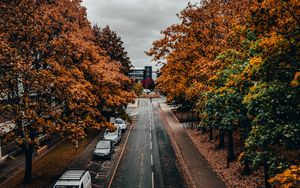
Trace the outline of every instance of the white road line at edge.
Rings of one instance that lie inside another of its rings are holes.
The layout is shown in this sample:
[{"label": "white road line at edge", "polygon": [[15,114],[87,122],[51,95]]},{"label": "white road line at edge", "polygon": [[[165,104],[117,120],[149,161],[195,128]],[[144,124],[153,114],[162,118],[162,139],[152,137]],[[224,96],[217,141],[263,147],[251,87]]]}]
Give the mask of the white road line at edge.
[{"label": "white road line at edge", "polygon": [[154,173],[152,171],[152,188],[154,188]]}]

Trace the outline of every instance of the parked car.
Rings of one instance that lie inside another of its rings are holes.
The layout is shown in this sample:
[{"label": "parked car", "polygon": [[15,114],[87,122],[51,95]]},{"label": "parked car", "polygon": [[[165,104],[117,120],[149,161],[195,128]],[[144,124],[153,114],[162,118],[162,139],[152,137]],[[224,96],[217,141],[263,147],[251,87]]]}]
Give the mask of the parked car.
[{"label": "parked car", "polygon": [[91,177],[89,171],[81,170],[68,170],[61,176],[54,186],[54,188],[92,188],[91,179]]},{"label": "parked car", "polygon": [[111,140],[100,140],[95,147],[95,149],[93,153],[95,155],[93,155],[95,159],[100,158],[106,158],[111,159],[112,155],[114,152],[114,142]]},{"label": "parked car", "polygon": [[115,127],[117,128],[113,131],[111,131],[108,129],[106,130],[104,134],[104,139],[107,140],[112,140],[116,146],[119,142],[120,142],[122,133],[121,128],[118,126]]},{"label": "parked car", "polygon": [[143,89],[143,93],[148,94],[152,91],[148,89]]},{"label": "parked car", "polygon": [[120,118],[116,118],[115,121],[115,125],[119,126],[121,128],[122,132],[125,132],[127,129],[127,122]]}]

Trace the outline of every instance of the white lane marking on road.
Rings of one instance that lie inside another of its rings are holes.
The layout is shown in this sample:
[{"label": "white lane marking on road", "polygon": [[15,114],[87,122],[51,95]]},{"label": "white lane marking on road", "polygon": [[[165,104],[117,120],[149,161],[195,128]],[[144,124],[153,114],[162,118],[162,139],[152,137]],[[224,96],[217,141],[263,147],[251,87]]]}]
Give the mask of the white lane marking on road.
[{"label": "white lane marking on road", "polygon": [[151,126],[149,127],[150,131],[150,133],[152,129]]},{"label": "white lane marking on road", "polygon": [[152,150],[152,142],[150,142],[150,150]]},{"label": "white lane marking on road", "polygon": [[154,173],[152,171],[152,188],[154,188]]},{"label": "white lane marking on road", "polygon": [[149,124],[150,125],[153,123],[150,121]]},{"label": "white lane marking on road", "polygon": [[153,155],[152,154],[150,155],[151,161],[151,166],[153,166]]},{"label": "white lane marking on road", "polygon": [[150,140],[152,140],[152,135],[150,131]]}]

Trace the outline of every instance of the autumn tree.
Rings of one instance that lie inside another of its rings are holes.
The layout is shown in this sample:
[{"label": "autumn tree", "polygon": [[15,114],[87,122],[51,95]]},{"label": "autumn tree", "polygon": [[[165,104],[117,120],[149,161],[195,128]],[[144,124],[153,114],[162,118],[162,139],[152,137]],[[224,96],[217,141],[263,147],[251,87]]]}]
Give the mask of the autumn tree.
[{"label": "autumn tree", "polygon": [[[241,14],[238,10],[247,7],[247,1],[238,2],[236,1],[232,2],[220,1],[215,0],[213,1],[203,1],[200,6],[189,4],[179,15],[180,23],[172,25],[162,32],[163,38],[153,43],[153,48],[148,51],[148,55],[153,56],[153,60],[163,64],[160,75],[157,80],[157,87],[167,93],[167,98],[171,100],[179,98],[182,104],[188,103],[192,103],[193,109],[199,98],[203,97],[204,92],[209,91],[210,87],[208,81],[221,66],[215,59],[219,53],[230,45],[235,45],[232,40],[229,44],[227,41],[229,34],[228,28],[232,27],[235,22],[235,19],[239,19]],[[234,8],[229,11],[229,6]],[[238,15],[233,13],[239,12]]]},{"label": "autumn tree", "polygon": [[299,74],[299,1],[275,1],[271,0],[253,1],[214,1],[203,1],[198,5],[188,5],[179,15],[180,23],[172,25],[162,32],[163,37],[153,43],[153,48],[148,51],[149,55],[153,56],[153,60],[163,64],[160,75],[157,80],[157,88],[167,95],[167,100],[174,100],[183,104],[187,102],[192,103],[193,108],[197,107],[201,120],[200,126],[209,127],[210,133],[210,139],[213,139],[213,129],[219,130],[220,147],[224,147],[225,136],[227,139],[228,161],[234,159],[233,132],[238,132],[244,145],[240,158],[247,169],[263,167],[265,176],[265,186],[269,187],[268,178],[289,165],[299,163],[295,156],[299,153],[299,105]]},{"label": "autumn tree", "polygon": [[127,76],[132,66],[127,52],[123,46],[123,42],[120,37],[116,34],[116,32],[111,30],[109,26],[107,26],[101,29],[101,28],[94,24],[93,29],[93,33],[95,38],[94,40],[96,44],[100,46],[105,52],[105,55],[107,55],[112,58],[111,59],[115,61],[121,65],[121,72],[125,74]]},{"label": "autumn tree", "polygon": [[5,136],[4,141],[16,140],[25,153],[26,166],[24,182],[29,183],[31,179],[32,161],[33,150],[38,146],[38,138],[40,134],[59,134],[68,138],[73,141],[82,139],[86,136],[85,129],[89,127],[95,127],[110,126],[101,113],[106,106],[121,106],[132,100],[134,96],[130,91],[125,91],[122,84],[131,81],[120,72],[120,66],[115,63],[111,63],[111,58],[104,55],[102,49],[95,45],[91,26],[86,17],[86,11],[80,4],[81,0],[43,1],[20,0],[22,1],[1,1],[1,25],[0,30],[1,42],[0,69],[1,77],[0,84],[1,112],[10,112],[11,120],[15,125],[12,131]]},{"label": "autumn tree", "polygon": [[251,29],[253,41],[251,48],[251,57],[248,64],[245,68],[243,75],[254,83],[249,92],[244,98],[244,103],[247,107],[248,111],[248,115],[252,118],[252,129],[249,136],[246,141],[246,153],[255,166],[263,166],[265,170],[266,187],[270,186],[267,181],[270,177],[290,163],[294,163],[295,158],[291,154],[287,154],[291,152],[297,154],[300,142],[298,138],[300,128],[299,99],[300,92],[299,85],[293,84],[296,76],[300,69],[299,62],[299,46],[300,42],[299,27],[299,2],[295,1],[257,1],[252,6],[250,10],[249,23]]}]

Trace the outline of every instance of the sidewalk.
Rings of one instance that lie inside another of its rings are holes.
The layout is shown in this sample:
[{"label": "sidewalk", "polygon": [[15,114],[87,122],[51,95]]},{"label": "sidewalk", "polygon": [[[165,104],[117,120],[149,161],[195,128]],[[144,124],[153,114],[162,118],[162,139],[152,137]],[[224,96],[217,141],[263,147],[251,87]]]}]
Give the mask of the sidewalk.
[{"label": "sidewalk", "polygon": [[181,123],[178,122],[172,114],[171,109],[166,103],[159,103],[163,115],[166,121],[168,132],[173,146],[179,161],[181,167],[190,187],[205,188],[226,188],[225,184],[212,169],[208,162],[205,158],[198,150],[187,134]]}]

